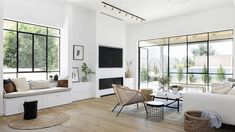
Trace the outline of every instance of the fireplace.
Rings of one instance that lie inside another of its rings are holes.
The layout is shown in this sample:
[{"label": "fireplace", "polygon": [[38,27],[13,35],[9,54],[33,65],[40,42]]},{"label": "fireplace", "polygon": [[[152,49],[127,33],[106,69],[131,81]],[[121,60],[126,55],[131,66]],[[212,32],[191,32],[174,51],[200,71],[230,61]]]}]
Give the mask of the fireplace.
[{"label": "fireplace", "polygon": [[115,78],[109,78],[99,79],[99,90],[109,89],[112,88],[112,84],[116,84],[123,85],[123,77],[119,77]]}]

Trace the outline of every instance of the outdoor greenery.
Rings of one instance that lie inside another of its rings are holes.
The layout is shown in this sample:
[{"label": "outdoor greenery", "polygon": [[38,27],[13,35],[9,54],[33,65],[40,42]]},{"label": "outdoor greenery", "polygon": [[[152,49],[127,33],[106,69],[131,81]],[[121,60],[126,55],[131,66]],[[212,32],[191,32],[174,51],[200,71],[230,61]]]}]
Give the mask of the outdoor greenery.
[{"label": "outdoor greenery", "polygon": [[180,83],[183,79],[184,78],[183,71],[184,67],[185,66],[181,65],[177,67],[177,78],[179,82]]},{"label": "outdoor greenery", "polygon": [[[45,71],[48,67],[48,71],[58,71],[59,69],[59,37],[48,36],[48,41],[46,36],[47,32],[46,27],[36,26],[28,24],[19,23],[18,29],[19,31],[28,32],[28,33],[23,33],[19,32],[18,35],[18,46],[19,44],[18,51],[18,68],[24,71],[32,71],[33,66],[36,72],[38,70],[41,71]],[[9,68],[17,68],[17,31],[11,31],[5,30],[4,33],[4,67]],[[46,42],[48,42],[48,55],[47,57],[46,45],[47,47]],[[48,57],[48,66],[47,68],[46,65],[46,60]],[[13,27],[16,25],[12,24],[10,25]],[[29,33],[33,33],[31,34],[27,34]],[[11,26],[10,29],[12,29]],[[34,46],[33,44],[34,41]]]},{"label": "outdoor greenery", "polygon": [[143,81],[147,81],[148,79],[148,72],[146,68],[142,68],[140,75],[140,80]]},{"label": "outdoor greenery", "polygon": [[196,81],[196,76],[195,78],[194,74],[189,74],[189,79],[190,83],[195,83]]},{"label": "outdoor greenery", "polygon": [[217,69],[217,72],[216,77],[217,81],[222,82],[226,79],[224,67],[223,69],[222,65],[219,65],[221,66]]},{"label": "outdoor greenery", "polygon": [[[207,45],[199,45],[197,48],[193,49],[192,50],[192,54],[195,56],[207,56]],[[213,56],[211,55],[215,55],[216,51],[215,53],[215,50],[210,47],[209,50],[210,48],[209,55]]]},{"label": "outdoor greenery", "polygon": [[[142,63],[140,75],[140,81],[148,81],[149,85],[154,86],[155,81],[159,81],[160,86],[163,86],[170,83],[170,82],[174,84],[178,83],[195,84],[203,84],[208,86],[211,82],[223,82],[227,76],[231,76],[233,69],[229,66],[233,63],[228,60],[232,55],[230,50],[229,53],[219,48],[223,47],[223,44],[228,44],[232,43],[231,40],[226,40],[222,42],[218,41],[213,42],[215,44],[213,45],[212,42],[203,42],[190,43],[189,45],[185,44],[171,45],[167,45],[173,50],[160,52],[162,47],[161,46],[150,49],[149,47],[149,57],[147,61],[148,63]],[[226,62],[230,62],[223,65],[222,59],[226,59]],[[146,61],[146,57],[142,57],[144,60],[144,62]],[[171,81],[171,75],[174,78]],[[218,56],[218,61],[216,60]],[[163,68],[160,66],[163,65]],[[144,83],[146,82],[141,82]]]},{"label": "outdoor greenery", "polygon": [[205,66],[207,65],[204,65],[202,71],[201,77],[203,82],[205,83],[203,84],[208,84],[211,80],[211,78],[208,73],[209,72],[207,67]]}]

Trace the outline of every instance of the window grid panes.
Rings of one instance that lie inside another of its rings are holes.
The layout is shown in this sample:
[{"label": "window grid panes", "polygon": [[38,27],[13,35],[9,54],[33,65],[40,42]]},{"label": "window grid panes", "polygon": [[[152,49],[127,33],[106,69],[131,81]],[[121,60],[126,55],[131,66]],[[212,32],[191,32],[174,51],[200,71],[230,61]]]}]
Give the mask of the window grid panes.
[{"label": "window grid panes", "polygon": [[[145,77],[144,82],[139,81],[139,88],[145,87],[149,87],[153,88],[158,86],[156,71],[159,71],[158,66],[152,62],[155,60],[159,61],[161,67],[163,64],[163,73],[169,77],[170,83],[168,84],[175,84],[198,85],[207,86],[208,89],[211,83],[219,82],[224,82],[227,78],[232,77],[233,73],[233,30],[227,30],[225,31],[220,31],[208,33],[204,33],[198,34],[188,35],[173,37],[169,37],[167,42],[166,39],[168,38],[163,38],[167,44],[164,44],[165,49],[161,50],[159,48],[163,46],[158,41],[163,39],[161,38],[143,41],[139,42],[140,55],[139,56],[139,68],[141,72],[141,78]],[[147,49],[148,52],[142,53],[143,49]]]},{"label": "window grid panes", "polygon": [[21,22],[9,20],[4,20],[4,41],[3,39],[4,47],[4,78],[13,77],[11,78],[20,77],[25,77],[31,79],[48,79],[49,75],[52,75],[52,73],[58,74],[60,71],[60,29],[53,28]]}]

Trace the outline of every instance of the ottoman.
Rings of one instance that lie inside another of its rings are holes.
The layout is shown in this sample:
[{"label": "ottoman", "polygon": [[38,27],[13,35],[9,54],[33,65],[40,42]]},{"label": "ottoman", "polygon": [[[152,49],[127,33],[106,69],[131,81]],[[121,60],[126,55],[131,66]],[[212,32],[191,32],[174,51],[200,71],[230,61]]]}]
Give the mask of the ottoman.
[{"label": "ottoman", "polygon": [[146,100],[144,101],[152,101],[152,97],[149,95],[153,93],[153,89],[149,88],[143,88],[142,87],[141,92],[144,96]]}]

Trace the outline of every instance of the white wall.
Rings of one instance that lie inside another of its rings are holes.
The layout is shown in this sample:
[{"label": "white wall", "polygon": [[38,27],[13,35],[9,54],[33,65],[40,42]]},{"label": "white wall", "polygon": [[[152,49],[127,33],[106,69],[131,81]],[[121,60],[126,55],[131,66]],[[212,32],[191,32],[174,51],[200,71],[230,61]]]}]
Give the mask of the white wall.
[{"label": "white wall", "polygon": [[63,23],[65,18],[65,12],[66,8],[65,8],[64,4],[45,1],[39,0],[4,0],[4,18],[29,22],[42,25],[50,26],[54,27],[61,28],[63,27]]},{"label": "white wall", "polygon": [[[71,37],[71,41],[70,45],[71,47],[71,51],[69,52],[73,53],[73,45],[77,45],[84,46],[84,59],[82,60],[73,60],[71,59],[72,63],[72,67],[78,67],[79,69],[79,73],[80,81],[81,81],[82,76],[84,75],[81,69],[83,63],[86,63],[89,68],[94,71],[96,70],[96,58],[95,56],[97,51],[96,50],[96,12],[91,10],[80,7],[76,5],[74,5],[72,9],[72,24]],[[94,97],[95,93],[95,86],[96,80],[95,77],[97,76],[92,74],[88,76],[90,85],[89,86],[93,88],[87,88],[86,94],[87,92],[90,95],[86,95],[87,98]],[[84,89],[78,87],[83,87],[83,85],[80,85],[84,82],[79,82],[80,84],[79,84],[75,82],[72,86],[73,86],[74,91],[76,91],[76,89]],[[79,95],[73,95],[76,96],[80,96],[77,98],[79,98],[84,94],[83,91],[79,91],[81,92],[77,94]],[[70,58],[74,58],[73,57],[73,54],[70,54]]]},{"label": "white wall", "polygon": [[3,31],[2,33],[3,29],[3,20],[2,22],[3,18],[3,0],[0,0],[0,81],[1,79],[0,84],[0,115],[3,115],[3,80],[2,82],[3,78],[3,68],[2,70],[3,66],[3,43],[2,39],[3,33],[2,35]]},{"label": "white wall", "polygon": [[100,78],[104,78],[123,77],[124,80],[125,70],[125,47],[126,41],[125,43],[126,31],[125,23],[124,22],[108,16],[104,15],[100,13],[97,13],[96,33],[97,35],[97,52],[99,46],[106,46],[110,47],[123,48],[123,54],[124,52],[123,59],[123,68],[99,68],[98,65],[98,51],[96,55],[97,59],[97,76],[97,83],[96,97],[99,97],[100,95],[113,93],[113,91],[109,89],[110,90],[102,90],[102,93],[99,89],[99,80]]},{"label": "white wall", "polygon": [[138,73],[137,68],[138,70],[138,41],[141,40],[151,39],[165,37],[191,34],[204,32],[224,30],[231,29],[235,29],[235,9],[232,5],[231,7],[225,7],[223,8],[210,10],[182,16],[179,16],[167,19],[162,20],[158,20],[137,25],[131,25],[127,27],[127,43],[126,56],[128,60],[129,60],[133,59],[134,61],[132,67],[133,72],[135,77],[135,83],[137,88],[137,82],[138,78],[137,77]]}]

